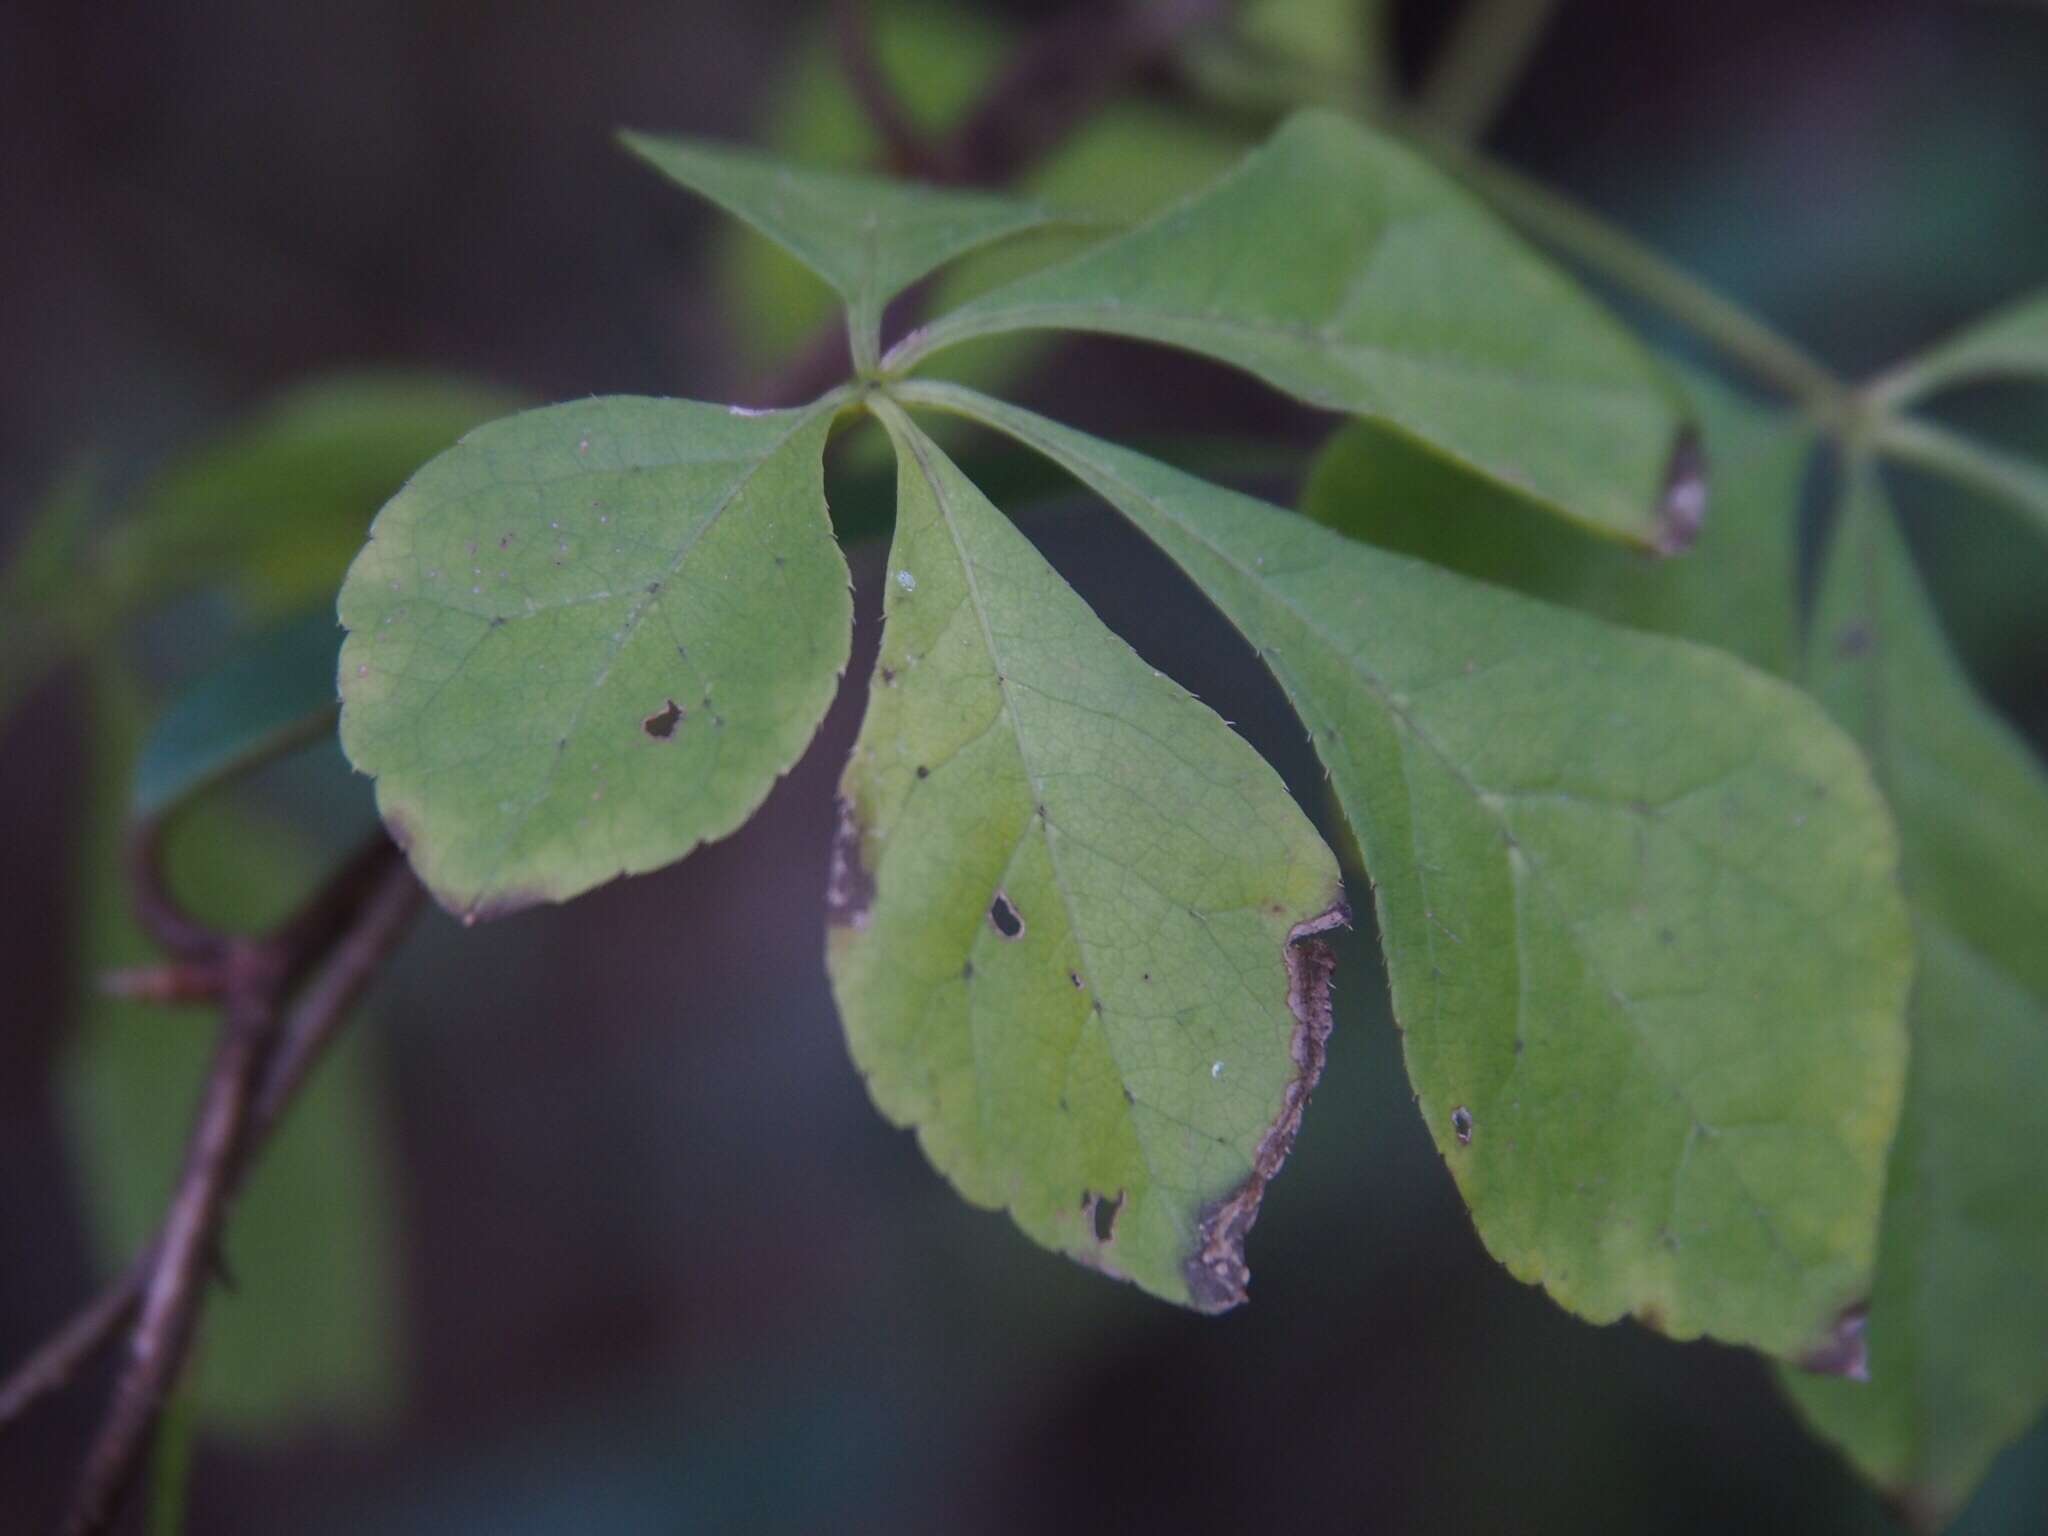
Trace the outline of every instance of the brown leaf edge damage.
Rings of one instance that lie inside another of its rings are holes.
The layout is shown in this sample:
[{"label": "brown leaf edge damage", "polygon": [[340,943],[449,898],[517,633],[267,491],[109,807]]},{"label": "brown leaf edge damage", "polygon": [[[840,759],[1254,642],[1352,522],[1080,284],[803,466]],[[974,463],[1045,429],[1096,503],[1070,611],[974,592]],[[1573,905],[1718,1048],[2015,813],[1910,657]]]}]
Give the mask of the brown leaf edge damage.
[{"label": "brown leaf edge damage", "polygon": [[1816,1374],[1837,1376],[1860,1382],[1869,1381],[1867,1328],[1868,1304],[1858,1303],[1844,1310],[1837,1318],[1827,1337],[1795,1362],[1801,1370]]},{"label": "brown leaf edge damage", "polygon": [[1681,554],[1693,545],[1704,525],[1708,511],[1707,463],[1697,430],[1689,425],[1682,429],[1672,451],[1658,508],[1658,530],[1655,542],[1656,553],[1667,556]]},{"label": "brown leaf edge damage", "polygon": [[1257,1217],[1267,1185],[1279,1172],[1293,1146],[1306,1107],[1323,1070],[1332,1020],[1330,993],[1335,954],[1315,936],[1351,922],[1351,911],[1340,897],[1331,907],[1291,928],[1283,951],[1289,977],[1288,1005],[1296,1021],[1290,1049],[1298,1072],[1285,1091],[1280,1111],[1259,1142],[1251,1174],[1237,1190],[1204,1209],[1198,1227],[1198,1245],[1183,1268],[1192,1306],[1209,1315],[1228,1310],[1246,1301],[1249,1271],[1244,1258],[1244,1242]]},{"label": "brown leaf edge damage", "polygon": [[868,925],[869,915],[875,896],[875,879],[862,860],[862,830],[852,798],[843,795],[838,798],[838,822],[832,847],[826,893],[826,919],[828,926],[864,930]]}]

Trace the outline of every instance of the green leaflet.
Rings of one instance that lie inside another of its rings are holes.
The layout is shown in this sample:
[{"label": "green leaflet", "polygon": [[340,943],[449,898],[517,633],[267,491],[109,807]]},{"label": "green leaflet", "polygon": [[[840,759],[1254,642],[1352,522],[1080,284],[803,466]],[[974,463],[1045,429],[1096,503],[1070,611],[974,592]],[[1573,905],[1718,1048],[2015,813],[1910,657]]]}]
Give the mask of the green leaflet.
[{"label": "green leaflet", "polygon": [[1591,529],[1646,545],[1680,548],[1695,530],[1701,489],[1679,398],[1651,357],[1592,300],[1446,178],[1413,154],[1329,112],[1300,113],[1221,181],[1130,233],[989,293],[914,333],[884,361],[892,370],[969,338],[1033,328],[1081,328],[1174,344],[1230,362],[1315,405],[1376,418]]},{"label": "green leaflet", "polygon": [[1309,727],[1373,876],[1397,1015],[1421,1109],[1490,1250],[1516,1274],[1596,1322],[1632,1313],[1679,1338],[1705,1334],[1779,1355],[1854,1367],[1840,1324],[1868,1295],[1883,1177],[1906,1065],[1902,1013],[1911,964],[1891,826],[1859,755],[1806,697],[1713,651],[1613,627],[1353,542],[1289,514],[955,387],[900,385],[899,398],[969,414],[1047,452],[1120,509],[1172,556],[1261,652]]},{"label": "green leaflet", "polygon": [[1215,1311],[1244,1299],[1243,1238],[1290,1144],[1320,1067],[1328,1025],[1328,952],[1309,936],[1343,920],[1336,863],[1270,767],[1220,719],[1122,644],[947,458],[886,399],[875,404],[900,453],[899,507],[889,566],[884,638],[865,721],[842,785],[842,825],[829,900],[828,966],[853,1053],[883,1114],[916,1129],[923,1149],[971,1202],[1005,1207],[1034,1239],[1175,1301]]},{"label": "green leaflet", "polygon": [[[1107,100],[1019,177],[1016,194],[1065,211],[1070,219],[969,254],[937,276],[925,307],[934,313],[1072,251],[1192,190],[1230,167],[1249,145],[1244,127],[1214,115],[1198,116],[1144,96]],[[933,0],[879,0],[867,8],[867,24],[877,65],[908,119],[938,142],[979,99],[1018,40],[1002,16]],[[770,86],[758,124],[765,147],[789,162],[851,172],[876,163],[884,151],[875,128],[847,82],[831,17],[821,14],[781,80]],[[737,341],[754,367],[770,367],[835,315],[830,296],[802,264],[735,223],[713,236],[716,279]],[[934,373],[987,388],[1016,373],[1052,338],[1022,334],[951,355]],[[878,465],[890,457],[885,436],[858,436],[848,451],[873,451]],[[1295,9],[1299,0],[1281,0],[1276,9]]]},{"label": "green leaflet", "polygon": [[2048,1400],[2048,1104],[2039,1091],[2048,1074],[2048,884],[2039,855],[2048,845],[2048,784],[2027,748],[1979,702],[1949,649],[1877,484],[1866,468],[1854,484],[1825,567],[1809,658],[1814,688],[1836,717],[1865,743],[1900,824],[1905,882],[1921,956],[1911,1008],[1912,1072],[1886,1200],[1881,1253],[1869,1320],[1870,1384],[1858,1387],[1787,1374],[1784,1384],[1812,1422],[1926,1528],[1957,1514],[1999,1450],[2023,1431]]},{"label": "green leaflet", "polygon": [[1557,521],[1533,515],[1527,503],[1374,422],[1355,423],[1335,435],[1312,467],[1301,505],[1306,515],[1349,536],[1626,625],[1712,644],[1780,677],[1797,673],[1796,540],[1800,495],[1814,433],[1790,415],[1763,411],[1702,376],[1687,378],[1687,391],[1700,423],[1712,485],[1709,511],[1694,547],[1669,557],[1619,548]]},{"label": "green leaflet", "polygon": [[1059,222],[1060,216],[1037,205],[986,193],[935,189],[869,176],[795,168],[777,158],[746,149],[629,132],[620,135],[626,147],[668,177],[742,219],[815,271],[846,300],[856,363],[868,367],[874,362],[883,307],[895,294],[957,256],[1019,232]]},{"label": "green leaflet", "polygon": [[[396,1219],[380,1135],[372,1037],[358,1024],[320,1065],[236,1200],[227,1226],[224,1258],[236,1281],[210,1296],[194,1374],[195,1408],[203,1421],[249,1434],[279,1434],[319,1420],[369,1422],[389,1407],[399,1389]],[[101,972],[155,958],[130,915],[123,856],[141,711],[128,679],[104,661],[92,670],[92,796],[81,840],[74,1022],[60,1080],[67,1135],[100,1263],[109,1273],[131,1261],[159,1224],[179,1166],[217,1023],[206,1007],[145,1008],[108,997],[96,983]],[[169,864],[176,887],[200,912],[227,925],[251,928],[280,919],[318,873],[305,843],[223,795],[195,805],[169,840]]]},{"label": "green leaflet", "polygon": [[422,879],[448,908],[472,918],[575,895],[619,874],[653,870],[740,826],[799,755],[825,712],[850,650],[849,576],[825,514],[821,456],[840,393],[799,411],[750,413],[686,401],[617,397],[547,407],[489,424],[426,465],[381,512],[341,591],[341,742],[356,768],[378,778],[378,804]]},{"label": "green leaflet", "polygon": [[1872,399],[1888,405],[1913,400],[1959,383],[1992,378],[2048,379],[2048,290],[2021,299],[1976,324],[1880,381],[1871,391]]},{"label": "green leaflet", "polygon": [[[1000,17],[940,0],[870,0],[863,17],[875,63],[906,120],[935,141],[977,100],[1015,42]],[[887,147],[847,80],[833,16],[822,11],[811,16],[808,35],[790,48],[775,79],[765,82],[753,119],[760,142],[768,152],[805,167],[854,173],[881,163]],[[720,307],[749,371],[773,368],[840,313],[834,297],[800,261],[737,222],[722,221],[711,236],[711,261]],[[887,441],[877,441],[878,458],[887,458]]]}]

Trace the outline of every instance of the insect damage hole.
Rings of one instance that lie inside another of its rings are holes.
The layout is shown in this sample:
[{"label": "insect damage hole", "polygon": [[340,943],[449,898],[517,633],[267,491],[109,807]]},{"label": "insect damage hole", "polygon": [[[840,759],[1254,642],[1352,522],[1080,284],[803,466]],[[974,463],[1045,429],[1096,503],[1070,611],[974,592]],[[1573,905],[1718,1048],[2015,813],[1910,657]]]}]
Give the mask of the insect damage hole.
[{"label": "insect damage hole", "polygon": [[666,740],[672,737],[677,727],[685,717],[685,712],[672,698],[666,700],[664,708],[644,718],[642,722],[642,729],[651,739]]},{"label": "insect damage hole", "polygon": [[1124,1201],[1124,1195],[1121,1191],[1113,1197],[1101,1196],[1091,1191],[1084,1194],[1082,1204],[1097,1243],[1107,1244],[1114,1240],[1116,1222]]},{"label": "insect damage hole", "polygon": [[995,894],[989,909],[989,921],[1001,937],[1007,940],[1021,939],[1025,931],[1025,925],[1020,913],[1008,898],[1005,892],[999,889]]}]

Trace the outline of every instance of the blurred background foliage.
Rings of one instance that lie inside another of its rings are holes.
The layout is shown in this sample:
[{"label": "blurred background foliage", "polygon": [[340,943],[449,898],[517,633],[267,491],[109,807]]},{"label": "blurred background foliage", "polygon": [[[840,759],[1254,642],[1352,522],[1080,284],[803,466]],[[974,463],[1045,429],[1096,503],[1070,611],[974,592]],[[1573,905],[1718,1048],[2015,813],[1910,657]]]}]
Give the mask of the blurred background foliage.
[{"label": "blurred background foliage", "polygon": [[[753,825],[670,871],[469,933],[431,914],[239,1204],[192,1391],[192,1531],[928,1530],[1885,1531],[1887,1516],[1740,1353],[1574,1323],[1487,1261],[1410,1105],[1370,933],[1344,938],[1337,1034],[1314,1114],[1253,1240],[1254,1302],[1220,1322],[1179,1315],[1030,1247],[1003,1219],[967,1210],[873,1111],[847,1062],[817,956],[833,783],[858,714],[851,696]],[[338,11],[199,0],[173,8],[12,7],[0,14],[0,116],[18,150],[0,189],[0,570],[0,837],[8,892],[0,1354],[17,1358],[147,1230],[177,1157],[206,1025],[103,997],[93,978],[143,953],[125,913],[117,850],[149,721],[267,697],[319,704],[330,597],[375,508],[425,456],[518,401],[633,391],[753,400],[827,317],[825,292],[767,245],[654,182],[611,147],[618,124],[746,139],[822,165],[872,162],[880,145],[841,74],[824,7],[771,0],[507,5],[379,0]],[[1559,7],[1488,142],[1504,159],[1584,200],[1859,378],[2042,280],[2048,255],[2048,11],[2020,0],[1734,0],[1712,7],[1576,0]],[[1021,177],[1076,211],[1126,219],[1203,181],[1261,135],[1285,94],[1372,109],[1444,40],[1449,5],[1245,0],[1238,44],[1198,38],[1122,87]],[[1069,419],[1290,502],[1329,425],[1218,369],[1121,343],[1005,341],[961,353],[958,369]],[[1016,454],[972,436],[970,468],[1121,635],[1237,723],[1318,806],[1315,769],[1269,680],[1156,553]],[[2048,544],[2003,510],[1911,474],[1900,497],[1954,639],[1983,687],[2037,744],[2048,740]],[[205,800],[179,822],[172,869],[196,906],[229,922],[274,915],[362,832],[369,794],[325,744]],[[955,123],[1014,51],[1085,7],[895,0],[870,7],[879,60],[919,124]],[[49,1526],[97,1399],[84,1389],[0,1441],[0,1500],[11,1529]],[[834,517],[855,548],[858,678],[871,661],[890,481],[864,432],[834,456]],[[1448,489],[1445,520],[1480,532],[1446,550],[1443,527],[1380,527],[1372,536],[1540,585],[1559,580],[1555,549],[1521,545],[1512,514]],[[2048,1510],[2048,1430],[2005,1455],[1958,1530],[2035,1533]],[[1941,414],[2013,449],[2048,455],[2041,394],[1986,386],[1942,401]],[[1783,448],[1714,385],[1746,473],[1790,475]],[[1073,232],[961,265],[939,302],[1054,254]],[[1421,486],[1433,468],[1356,429],[1343,454]],[[1578,572],[1578,600],[1625,615],[1627,569]],[[1631,307],[1657,340],[1698,360],[1681,335]],[[1765,570],[1798,554],[1788,535],[1757,551]]]}]

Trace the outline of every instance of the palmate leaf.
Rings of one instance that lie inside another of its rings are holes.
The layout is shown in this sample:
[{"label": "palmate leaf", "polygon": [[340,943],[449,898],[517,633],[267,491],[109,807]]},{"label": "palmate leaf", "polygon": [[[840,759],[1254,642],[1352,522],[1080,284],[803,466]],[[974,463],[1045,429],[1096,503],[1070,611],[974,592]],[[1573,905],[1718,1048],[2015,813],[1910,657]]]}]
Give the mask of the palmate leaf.
[{"label": "palmate leaf", "polygon": [[826,709],[850,651],[849,576],[827,520],[820,458],[840,395],[801,410],[752,414],[686,401],[619,397],[548,407],[486,425],[425,466],[381,512],[341,591],[341,742],[357,769],[376,776],[379,806],[423,881],[450,910],[473,917],[575,895],[616,875],[655,869],[740,826],[804,749]]},{"label": "palmate leaf", "polygon": [[1223,179],[1132,232],[986,294],[913,334],[884,363],[895,369],[965,340],[1026,329],[1071,327],[1183,346],[1237,366],[1312,404],[1378,419],[1564,516],[1637,544],[1679,548],[1696,532],[1704,495],[1680,397],[1651,357],[1600,307],[1445,177],[1411,153],[1331,113],[1302,113]]},{"label": "palmate leaf", "polygon": [[627,148],[668,177],[737,216],[811,268],[840,294],[847,306],[857,361],[871,364],[882,311],[889,298],[957,256],[1022,231],[1059,222],[1063,216],[1038,205],[994,194],[930,188],[871,176],[796,168],[779,159],[743,148],[629,132],[620,136]]},{"label": "palmate leaf", "polygon": [[1602,1322],[1630,1312],[1680,1338],[1706,1334],[1821,1367],[1853,1369],[1855,1311],[1868,1295],[1886,1153],[1895,1127],[1906,1059],[1902,1014],[1911,961],[1890,823],[1857,751],[1803,695],[1711,650],[1619,629],[1344,539],[1302,519],[950,385],[899,385],[900,399],[969,414],[1051,454],[1158,542],[1259,649],[1308,725],[1373,876],[1397,1014],[1422,1111],[1491,1252],[1575,1312]]},{"label": "palmate leaf", "polygon": [[1815,436],[1800,420],[1751,405],[1702,376],[1685,380],[1711,470],[1713,510],[1693,547],[1669,557],[1618,547],[1556,520],[1535,515],[1525,502],[1375,423],[1358,422],[1337,433],[1315,461],[1302,497],[1302,512],[1348,536],[1627,625],[1711,644],[1778,676],[1798,673],[1796,549],[1800,495]]},{"label": "palmate leaf", "polygon": [[1328,955],[1311,935],[1342,920],[1336,863],[1269,766],[1215,715],[1119,642],[935,445],[886,400],[875,406],[900,454],[899,509],[890,559],[884,639],[862,731],[846,773],[830,903],[829,969],[854,1056],[885,1116],[916,1128],[924,1149],[971,1202],[1006,1207],[1030,1236],[1169,1299],[1213,1311],[1244,1299],[1243,1236],[1288,1148],[1321,1065],[1328,1024]]},{"label": "palmate leaf", "polygon": [[1836,717],[1865,743],[1900,824],[1905,884],[1920,954],[1911,1007],[1912,1064],[1898,1146],[1892,1159],[1878,1272],[1869,1318],[1870,1382],[1862,1387],[1787,1375],[1784,1384],[1812,1422],[1923,1527],[1936,1527],[1958,1512],[1996,1454],[2048,1406],[2048,1102],[2040,1091],[2048,1076],[2048,914],[2048,783],[2032,754],[1976,697],[1947,643],[1874,477],[1856,479],[1824,568],[1810,656],[1812,685]]}]

